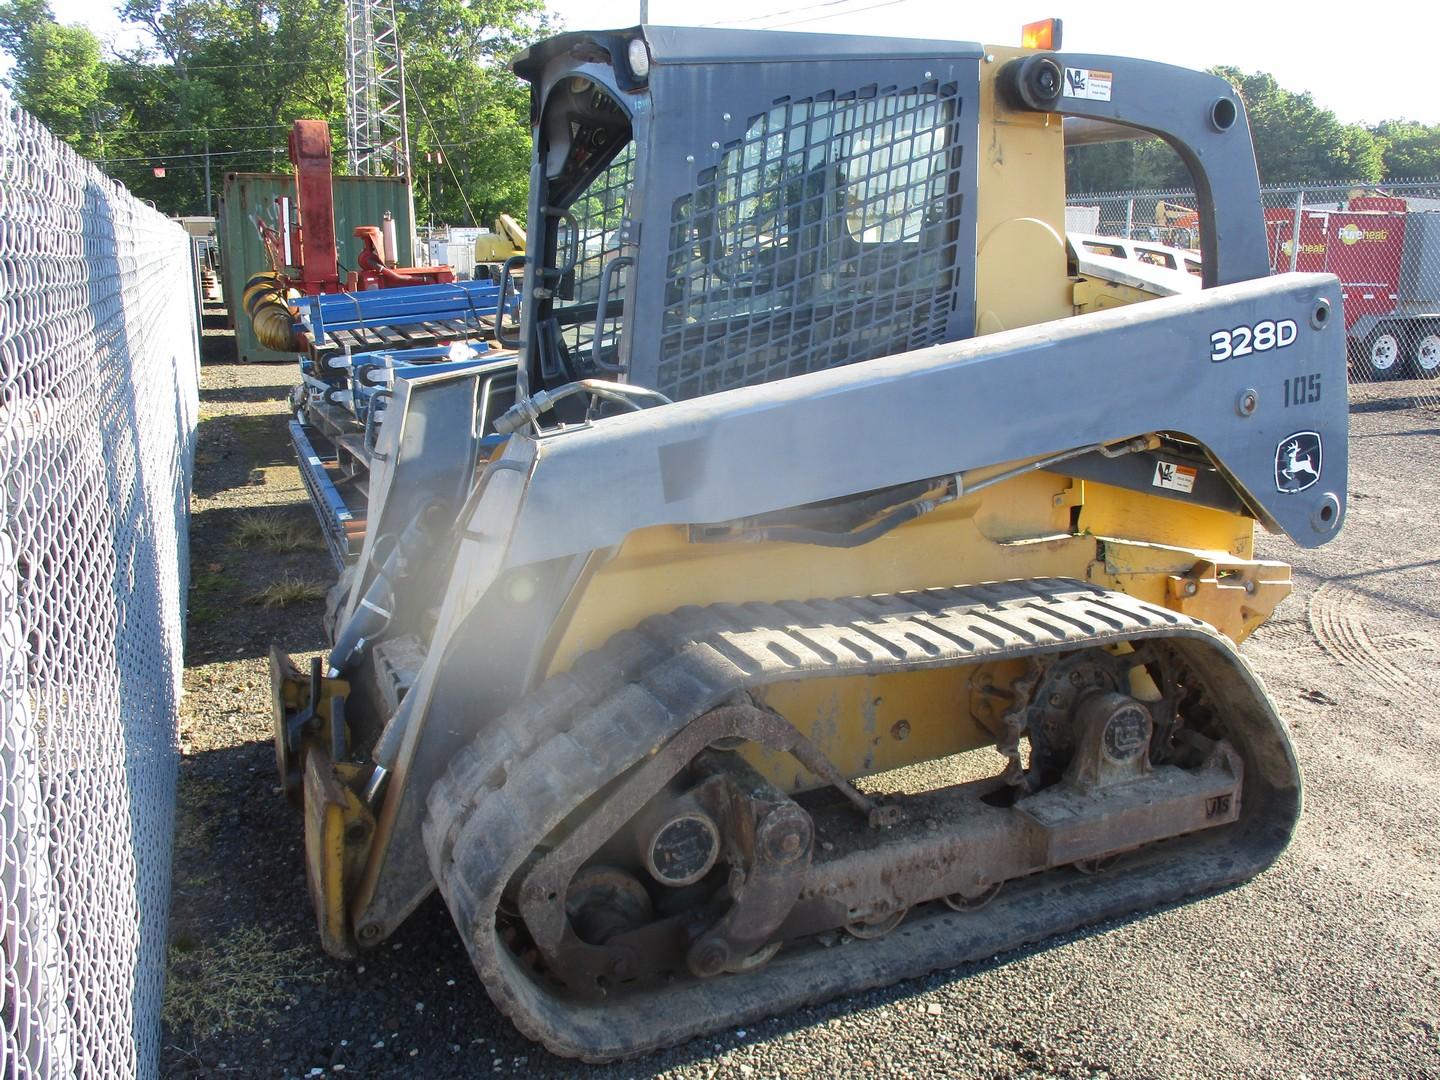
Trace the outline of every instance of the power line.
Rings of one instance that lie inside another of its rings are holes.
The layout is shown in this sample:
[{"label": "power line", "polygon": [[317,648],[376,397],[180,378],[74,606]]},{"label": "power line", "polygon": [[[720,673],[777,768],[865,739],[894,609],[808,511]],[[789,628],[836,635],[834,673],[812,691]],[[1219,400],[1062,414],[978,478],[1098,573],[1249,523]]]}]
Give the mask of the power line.
[{"label": "power line", "polygon": [[[267,147],[265,148],[246,148],[229,150],[215,149],[208,152],[176,153],[164,152],[142,155],[100,158],[91,160],[110,162],[141,161],[152,161],[158,163],[168,160],[177,161],[185,159],[211,157],[258,153],[267,154],[288,154],[288,147]],[[431,144],[434,149],[446,150],[470,147],[487,143],[488,139],[480,138],[446,141],[440,141],[432,124],[431,133],[437,136],[436,141]],[[348,149],[344,144],[335,144],[331,150],[342,151]]]},{"label": "power line", "polygon": [[150,64],[128,59],[121,61],[130,67],[150,71],[164,71],[174,69],[182,69],[186,72],[208,70],[228,70],[283,66],[304,66],[327,63],[330,58],[315,57],[301,60],[258,60],[247,63],[227,64],[191,64],[184,61],[171,61],[167,63]]},{"label": "power line", "polygon": [[[169,161],[176,162],[188,159],[199,159],[207,157],[231,156],[239,154],[288,154],[287,147],[268,147],[264,148],[245,148],[229,150],[214,149],[208,152],[177,153],[159,152],[151,154],[119,157],[110,157],[91,159],[99,163],[134,162],[148,162],[159,164]],[[447,141],[440,140],[432,123],[429,128],[437,140],[431,145],[436,149],[444,150],[465,148],[486,143],[488,140],[481,138]],[[452,165],[450,171],[458,186],[459,182]],[[346,146],[340,144],[333,149],[344,151]],[[123,130],[112,133],[123,137]],[[428,115],[425,120],[429,125]]]},{"label": "power line", "polygon": [[132,131],[122,127],[94,128],[65,133],[55,132],[59,138],[106,137],[129,138],[135,136],[154,136],[170,134],[212,134],[216,132],[278,130],[287,128],[291,125],[283,123],[262,125],[228,126],[207,127],[203,126],[184,128],[137,130]]},{"label": "power line", "polygon": [[[446,166],[464,203],[472,225],[478,225],[477,219],[464,188],[459,179],[448,156],[442,155]],[[439,135],[428,115],[428,111],[423,100],[418,93],[407,75],[405,75],[405,81],[421,110],[422,116],[436,142],[440,142]]]},{"label": "power line", "polygon": [[[235,161],[224,163],[223,170],[229,172],[249,171],[273,164],[272,158],[264,158],[257,160]],[[162,163],[152,167],[161,167],[168,173],[184,171],[193,172],[199,172],[205,169],[204,163],[167,164]],[[103,165],[103,161],[95,163]]]},{"label": "power line", "polygon": [[[234,126],[201,126],[185,128],[157,129],[130,131],[122,128],[103,129],[95,129],[95,133],[108,135],[112,134],[135,135],[168,134],[199,133],[208,132],[270,130],[288,127],[284,122],[274,124]],[[87,131],[82,134],[92,133]]]},{"label": "power line", "polygon": [[816,10],[852,2],[852,0],[824,0],[824,2],[811,4],[777,12],[768,12],[754,16],[704,24],[700,24],[704,27],[714,27],[727,26],[739,23],[755,22],[811,10]]},{"label": "power line", "polygon": [[787,22],[766,24],[763,28],[770,29],[803,24],[848,15],[871,11],[904,3],[908,0],[886,0],[884,2],[865,7],[848,9],[830,14],[804,18]]},{"label": "power line", "polygon": [[168,161],[178,161],[186,159],[225,156],[240,154],[266,154],[287,153],[286,148],[268,147],[234,150],[216,150],[205,152],[175,154],[169,153],[122,157],[114,157],[94,159],[99,162],[108,163],[144,161],[158,164]]}]

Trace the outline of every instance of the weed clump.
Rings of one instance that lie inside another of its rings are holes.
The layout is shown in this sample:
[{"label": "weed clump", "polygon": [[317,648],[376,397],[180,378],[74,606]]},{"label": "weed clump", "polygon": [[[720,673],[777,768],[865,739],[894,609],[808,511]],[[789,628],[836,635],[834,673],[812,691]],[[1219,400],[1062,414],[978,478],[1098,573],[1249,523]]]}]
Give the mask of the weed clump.
[{"label": "weed clump", "polygon": [[313,950],[302,947],[278,949],[273,934],[259,927],[242,927],[213,942],[186,947],[179,943],[169,948],[166,991],[161,1016],[174,1029],[188,1026],[196,1036],[208,1036],[226,1031],[253,1030],[255,1025],[290,1001],[289,984],[322,980],[324,971],[306,965],[314,959]]},{"label": "weed clump", "polygon": [[246,602],[272,609],[282,609],[293,605],[316,601],[325,598],[327,587],[317,582],[287,575],[283,578],[269,585],[248,597]]},{"label": "weed clump", "polygon": [[243,549],[256,548],[278,553],[321,550],[323,544],[312,527],[290,515],[270,511],[248,513],[239,518],[231,537],[232,545]]}]

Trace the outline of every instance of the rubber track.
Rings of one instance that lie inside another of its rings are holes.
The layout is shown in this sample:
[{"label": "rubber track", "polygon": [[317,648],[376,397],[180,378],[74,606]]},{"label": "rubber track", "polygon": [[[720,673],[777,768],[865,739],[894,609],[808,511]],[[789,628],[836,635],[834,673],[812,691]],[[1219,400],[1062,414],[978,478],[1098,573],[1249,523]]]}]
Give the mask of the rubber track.
[{"label": "rubber track", "polygon": [[[550,678],[475,739],[430,792],[424,838],[431,867],[488,993],[523,1033],[558,1054],[599,1061],[646,1052],[708,1032],[996,953],[1076,927],[1251,876],[1282,851],[1298,808],[1298,775],[1292,767],[1295,810],[1255,855],[1191,856],[1162,882],[1122,875],[1053,884],[1054,873],[1008,885],[1001,899],[977,914],[919,913],[886,938],[829,949],[787,949],[758,973],[684,983],[596,1007],[557,997],[531,977],[498,939],[495,916],[504,887],[534,848],[592,793],[664,744],[688,723],[743,688],[787,680],[959,665],[1150,637],[1199,640],[1202,655],[1221,649],[1262,703],[1265,695],[1226,639],[1198,620],[1075,580],[1034,580],[863,598],[691,607],[647,620],[578,660],[570,671]],[[1288,742],[1266,701],[1264,711],[1277,728],[1287,758]]]}]

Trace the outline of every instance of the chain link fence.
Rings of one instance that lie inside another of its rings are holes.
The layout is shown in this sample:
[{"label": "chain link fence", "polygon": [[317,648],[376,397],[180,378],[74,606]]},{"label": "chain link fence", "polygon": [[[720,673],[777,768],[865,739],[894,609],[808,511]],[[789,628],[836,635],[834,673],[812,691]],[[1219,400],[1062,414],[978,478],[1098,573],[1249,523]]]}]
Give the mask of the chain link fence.
[{"label": "chain link fence", "polygon": [[197,413],[198,354],[189,237],[52,137],[38,122],[0,96],[0,897],[4,918],[0,971],[4,1026],[0,1072],[5,1077],[125,1077],[157,1073],[176,773],[189,489]]},{"label": "chain link fence", "polygon": [[[1262,188],[1267,241],[1272,271],[1315,271],[1334,273],[1341,280],[1352,384],[1405,379],[1418,404],[1440,408],[1440,180],[1379,185],[1343,182]],[[1185,259],[1168,248],[1198,251],[1199,235],[1194,191],[1176,189],[1069,195],[1066,226],[1071,233],[1129,241],[1128,256],[1149,261]],[[1351,396],[1364,399],[1369,391],[1356,389]]]}]

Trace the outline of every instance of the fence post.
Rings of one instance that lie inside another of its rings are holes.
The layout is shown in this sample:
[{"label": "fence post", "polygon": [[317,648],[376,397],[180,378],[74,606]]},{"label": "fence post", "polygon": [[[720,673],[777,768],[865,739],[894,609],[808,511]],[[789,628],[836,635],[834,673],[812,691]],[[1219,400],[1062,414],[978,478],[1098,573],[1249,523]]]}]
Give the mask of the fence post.
[{"label": "fence post", "polygon": [[1289,270],[1292,272],[1296,271],[1301,240],[1300,238],[1304,203],[1304,187],[1297,188],[1292,227],[1290,261]]},{"label": "fence post", "polygon": [[1132,238],[1134,207],[1134,201],[1133,197],[1128,197],[1126,203],[1125,228],[1123,236],[1128,239]]}]

